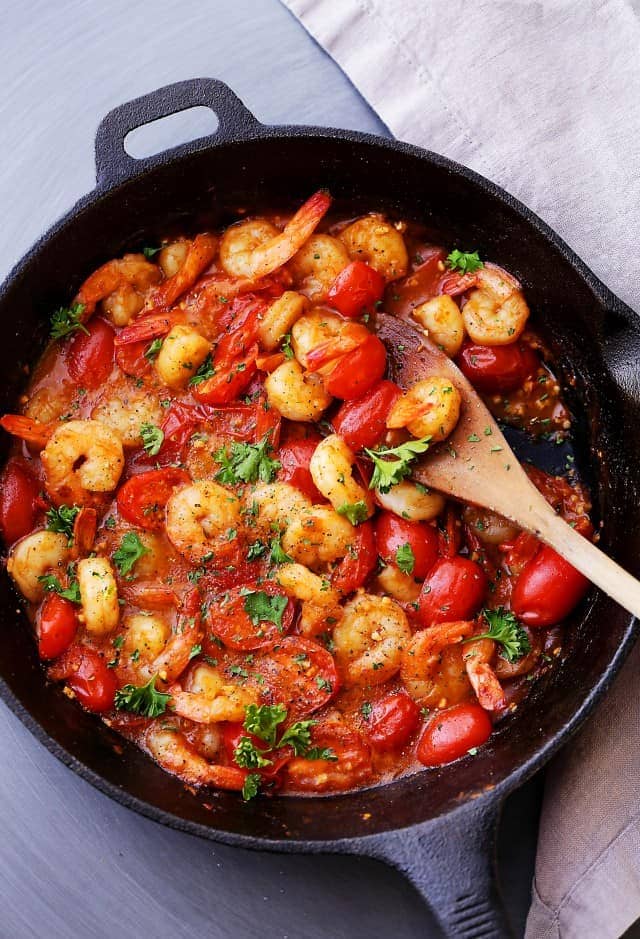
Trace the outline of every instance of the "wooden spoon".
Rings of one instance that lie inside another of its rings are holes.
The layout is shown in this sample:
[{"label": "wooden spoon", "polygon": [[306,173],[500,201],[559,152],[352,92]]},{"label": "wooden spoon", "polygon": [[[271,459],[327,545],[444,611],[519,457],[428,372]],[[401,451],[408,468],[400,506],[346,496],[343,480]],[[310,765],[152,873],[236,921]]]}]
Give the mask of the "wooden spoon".
[{"label": "wooden spoon", "polygon": [[392,377],[404,389],[432,374],[448,377],[460,392],[462,399],[461,415],[458,425],[446,442],[415,464],[412,475],[414,479],[447,495],[488,509],[506,517],[550,546],[595,584],[635,616],[640,617],[640,583],[562,519],[530,481],[490,413],[471,385],[454,363],[415,327],[393,316],[378,314],[375,330],[387,347]]}]

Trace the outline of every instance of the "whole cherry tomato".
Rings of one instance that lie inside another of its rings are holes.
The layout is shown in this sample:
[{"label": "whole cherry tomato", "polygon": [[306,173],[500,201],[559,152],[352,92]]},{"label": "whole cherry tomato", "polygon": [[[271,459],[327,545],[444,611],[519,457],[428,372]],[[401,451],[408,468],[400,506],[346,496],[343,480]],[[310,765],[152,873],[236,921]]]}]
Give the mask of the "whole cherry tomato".
[{"label": "whole cherry tomato", "polygon": [[353,261],[337,277],[327,295],[328,303],[346,317],[358,317],[366,307],[371,308],[382,297],[385,286],[385,280],[378,272],[362,261]]},{"label": "whole cherry tomato", "polygon": [[6,543],[10,544],[30,533],[34,526],[38,510],[39,483],[30,472],[25,464],[16,459],[9,462],[2,476],[0,487],[0,529]]},{"label": "whole cherry tomato", "polygon": [[71,646],[54,664],[50,670],[51,677],[57,680],[65,679],[81,704],[89,711],[100,713],[110,710],[114,705],[115,692],[118,686],[113,672],[109,670],[102,656],[92,648],[81,644]]},{"label": "whole cherry tomato", "polygon": [[105,382],[112,370],[114,357],[114,345],[115,333],[111,325],[101,318],[94,317],[87,326],[88,334],[82,331],[77,331],[70,342],[67,352],[67,362],[70,375],[79,384],[87,388],[93,389],[98,387]]},{"label": "whole cherry tomato", "polygon": [[[231,649],[247,651],[270,647],[289,631],[293,622],[295,607],[283,589],[271,581],[265,581],[260,584],[248,584],[228,590],[222,599],[209,607],[207,619],[209,631]],[[270,598],[276,598],[283,607],[278,616],[277,611],[272,614],[267,608]],[[261,618],[261,605],[265,614],[273,615],[279,621],[279,625],[270,619]]]},{"label": "whole cherry tomato", "polygon": [[397,749],[404,745],[416,729],[420,719],[420,708],[405,692],[388,694],[374,704],[370,715],[368,735],[371,742],[377,749],[383,750]]},{"label": "whole cherry tomato", "polygon": [[370,390],[382,377],[386,369],[386,350],[383,342],[371,333],[356,349],[339,358],[331,370],[324,378],[324,386],[327,392],[333,396],[345,400],[357,399]]},{"label": "whole cherry tomato", "polygon": [[159,470],[152,470],[133,476],[122,485],[117,494],[117,503],[119,511],[129,522],[147,530],[158,530],[164,526],[164,508],[174,489],[189,482],[190,478],[184,470],[176,467],[167,467]]},{"label": "whole cherry tomato", "polygon": [[491,721],[486,712],[478,703],[460,703],[444,710],[436,712],[426,725],[418,743],[416,754],[419,761],[426,766],[437,766],[451,762],[465,755],[468,750],[481,746],[489,739],[492,728]]},{"label": "whole cherry tomato", "polygon": [[440,558],[432,567],[424,583],[420,597],[418,615],[424,626],[428,627],[437,623],[467,620],[473,616],[481,604],[487,589],[486,577],[479,565],[468,559],[458,556],[451,558]]},{"label": "whole cherry tomato", "polygon": [[517,342],[502,346],[488,346],[471,343],[465,343],[455,362],[466,377],[478,391],[489,393],[500,393],[509,392],[521,387],[526,379],[537,371],[540,363],[534,351],[526,344]]},{"label": "whole cherry tomato", "polygon": [[515,584],[511,601],[512,609],[516,616],[529,626],[536,627],[546,627],[556,624],[566,617],[577,604],[589,587],[589,581],[550,547],[543,545],[535,555],[523,568]]},{"label": "whole cherry tomato", "polygon": [[302,439],[293,440],[282,445],[279,449],[277,456],[281,465],[277,473],[277,477],[280,481],[287,482],[294,486],[315,503],[325,502],[324,498],[316,487],[309,468],[311,458],[321,440],[319,434]]},{"label": "whole cherry tomato", "polygon": [[335,588],[346,594],[352,592],[362,585],[376,565],[377,553],[373,525],[369,520],[357,527],[356,542],[352,550],[343,559],[334,571],[332,577],[332,583]]},{"label": "whole cherry tomato", "polygon": [[406,572],[423,581],[438,558],[438,533],[434,527],[423,522],[408,521],[388,511],[381,511],[376,520],[375,529],[377,551],[386,563],[398,566],[397,557],[397,550],[407,544],[412,551],[414,560],[412,570]]},{"label": "whole cherry tomato", "polygon": [[333,419],[333,425],[336,433],[341,436],[352,450],[356,451],[366,447],[372,447],[382,439],[387,430],[386,419],[394,403],[401,394],[399,387],[391,381],[383,380],[376,384],[360,398],[344,402]]},{"label": "whole cherry tomato", "polygon": [[45,598],[37,618],[38,648],[40,658],[47,660],[56,658],[70,647],[75,637],[78,624],[74,604],[55,593],[49,593]]}]

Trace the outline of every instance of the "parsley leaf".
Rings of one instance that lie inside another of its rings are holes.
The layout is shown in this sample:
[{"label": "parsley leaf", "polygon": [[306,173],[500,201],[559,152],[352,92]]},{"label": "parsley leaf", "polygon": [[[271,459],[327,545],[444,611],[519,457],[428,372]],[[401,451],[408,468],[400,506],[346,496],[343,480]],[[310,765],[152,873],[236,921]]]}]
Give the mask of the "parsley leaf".
[{"label": "parsley leaf", "polygon": [[267,551],[268,547],[265,543],[260,540],[257,540],[249,545],[247,555],[247,560],[250,561],[259,558]]},{"label": "parsley leaf", "polygon": [[260,787],[261,779],[260,775],[254,773],[249,775],[245,778],[242,790],[243,801],[249,801],[257,795]]},{"label": "parsley leaf", "polygon": [[316,760],[337,761],[338,757],[333,749],[329,747],[312,747],[304,753],[304,758],[311,760]]},{"label": "parsley leaf", "polygon": [[352,525],[356,525],[367,520],[368,516],[368,510],[366,502],[362,500],[355,503],[345,503],[338,507],[337,510],[338,514],[345,516],[350,521]]},{"label": "parsley leaf", "polygon": [[81,330],[88,335],[89,331],[81,321],[80,319],[85,308],[84,304],[76,303],[69,308],[61,307],[52,314],[51,319],[51,338],[56,339],[63,338],[77,330]]},{"label": "parsley leaf", "polygon": [[512,612],[500,607],[496,610],[484,609],[481,614],[489,625],[488,631],[482,634],[474,636],[464,642],[469,642],[485,638],[494,640],[502,645],[501,655],[509,662],[513,663],[528,653],[532,649],[526,632],[520,624]]},{"label": "parsley leaf", "polygon": [[155,338],[150,344],[147,348],[144,353],[144,357],[148,360],[152,362],[156,359],[162,347],[163,343],[163,338]]},{"label": "parsley leaf", "polygon": [[141,425],[140,434],[143,444],[143,448],[149,455],[154,456],[158,454],[164,441],[164,433],[160,428],[153,424],[149,423],[145,423]]},{"label": "parsley leaf", "polygon": [[45,591],[50,592],[55,592],[61,597],[77,604],[81,603],[80,591],[78,582],[75,578],[71,578],[67,588],[63,588],[58,578],[55,575],[50,574],[39,576],[38,580],[42,585]]},{"label": "parsley leaf", "polygon": [[69,506],[63,504],[57,508],[53,507],[46,512],[46,526],[47,530],[63,534],[67,536],[71,544],[72,540],[75,519],[80,511],[80,507],[75,505]]},{"label": "parsley leaf", "polygon": [[134,532],[128,532],[123,538],[119,547],[113,554],[113,560],[120,574],[125,575],[129,574],[134,566],[141,557],[149,552],[147,548],[142,544],[138,535]]},{"label": "parsley leaf", "polygon": [[223,468],[216,474],[216,479],[225,484],[232,484],[240,482],[250,483],[259,480],[268,483],[274,479],[276,472],[280,467],[280,462],[270,458],[269,453],[273,450],[269,441],[270,434],[268,432],[259,444],[250,444],[236,441],[232,441],[229,455],[223,446],[214,455],[215,459],[222,464]]},{"label": "parsley leaf", "polygon": [[197,386],[215,375],[215,369],[213,365],[211,354],[208,354],[204,361],[197,370],[195,374],[189,380],[189,386]]},{"label": "parsley leaf", "polygon": [[234,752],[234,759],[237,765],[242,768],[251,769],[259,769],[271,765],[274,762],[263,755],[267,750],[262,750],[257,747],[249,737],[242,736]]},{"label": "parsley leaf", "polygon": [[156,254],[162,250],[162,246],[158,247],[145,246],[143,249],[143,253],[146,259],[150,259]]},{"label": "parsley leaf", "polygon": [[189,662],[193,658],[199,655],[202,651],[202,645],[199,643],[193,645],[189,653]]},{"label": "parsley leaf", "polygon": [[287,709],[283,704],[269,705],[261,705],[251,704],[246,706],[244,728],[249,732],[263,740],[272,747],[275,745],[277,727],[286,719]]},{"label": "parsley leaf", "polygon": [[369,489],[377,489],[382,493],[386,493],[411,473],[411,464],[418,456],[428,450],[431,437],[427,436],[421,439],[410,440],[394,448],[379,448],[375,451],[365,448],[364,452],[374,461],[374,471],[369,485]]},{"label": "parsley leaf", "polygon": [[311,743],[311,739],[310,728],[318,722],[311,720],[303,720],[295,723],[285,730],[279,742],[278,746],[290,745],[293,749],[296,756],[303,756],[307,757]]},{"label": "parsley leaf", "polygon": [[413,572],[415,563],[415,556],[410,544],[408,543],[404,543],[397,548],[395,557],[397,566],[403,573],[410,574]]},{"label": "parsley leaf", "polygon": [[155,685],[157,676],[155,674],[145,685],[137,686],[128,683],[115,692],[115,705],[117,709],[128,711],[151,718],[157,717],[165,712],[171,695],[156,690]]},{"label": "parsley leaf", "polygon": [[260,622],[267,621],[273,622],[281,631],[282,627],[282,616],[288,603],[288,596],[276,595],[272,596],[263,591],[253,591],[246,594],[244,598],[244,609],[250,618],[253,625],[258,625]]},{"label": "parsley leaf", "polygon": [[294,357],[294,352],[291,346],[291,333],[286,333],[282,340],[281,350],[285,357],[288,361]]},{"label": "parsley leaf", "polygon": [[483,262],[480,259],[477,251],[473,252],[465,252],[455,249],[447,256],[447,264],[452,270],[456,270],[464,274],[469,273],[473,273],[484,266]]},{"label": "parsley leaf", "polygon": [[283,550],[279,537],[275,537],[271,542],[270,560],[274,564],[292,563],[294,559]]}]

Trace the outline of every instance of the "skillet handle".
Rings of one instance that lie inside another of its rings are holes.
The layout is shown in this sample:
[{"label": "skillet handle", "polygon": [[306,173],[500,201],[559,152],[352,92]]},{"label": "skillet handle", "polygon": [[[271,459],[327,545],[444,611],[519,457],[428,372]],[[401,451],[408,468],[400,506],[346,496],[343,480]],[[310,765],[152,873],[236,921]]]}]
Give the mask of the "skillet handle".
[{"label": "skillet handle", "polygon": [[[98,188],[107,188],[150,167],[182,153],[188,153],[231,140],[250,137],[262,126],[230,88],[221,81],[207,78],[196,78],[169,85],[116,107],[103,118],[97,130],[95,144],[96,172]],[[214,133],[144,159],[133,158],[125,151],[124,144],[127,133],[141,126],[198,105],[210,108],[218,118],[218,127]]]},{"label": "skillet handle", "polygon": [[447,939],[509,939],[513,936],[500,893],[497,875],[496,850],[496,835],[501,805],[480,798],[465,804],[446,817],[382,836],[373,855],[395,867],[408,878],[430,907]]}]

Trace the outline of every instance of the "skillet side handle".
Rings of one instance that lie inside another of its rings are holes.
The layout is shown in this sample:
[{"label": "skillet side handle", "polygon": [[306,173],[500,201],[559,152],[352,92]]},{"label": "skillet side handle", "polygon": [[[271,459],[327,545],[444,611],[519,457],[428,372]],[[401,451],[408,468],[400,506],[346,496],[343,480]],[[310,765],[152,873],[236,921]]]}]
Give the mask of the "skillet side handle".
[{"label": "skillet side handle", "polygon": [[[232,140],[250,137],[262,126],[230,88],[221,81],[208,78],[195,78],[166,86],[116,107],[103,118],[96,132],[95,149],[97,183],[99,188],[107,188],[166,159],[168,155],[175,156]],[[211,108],[218,120],[218,126],[214,133],[145,159],[134,159],[125,150],[125,138],[134,129],[178,112],[200,106]]]},{"label": "skillet side handle", "polygon": [[513,935],[502,900],[497,876],[496,837],[501,805],[482,798],[464,805],[445,817],[409,829],[385,834],[381,839],[375,856],[395,867],[408,878],[430,907],[447,939],[510,939]]}]

